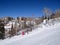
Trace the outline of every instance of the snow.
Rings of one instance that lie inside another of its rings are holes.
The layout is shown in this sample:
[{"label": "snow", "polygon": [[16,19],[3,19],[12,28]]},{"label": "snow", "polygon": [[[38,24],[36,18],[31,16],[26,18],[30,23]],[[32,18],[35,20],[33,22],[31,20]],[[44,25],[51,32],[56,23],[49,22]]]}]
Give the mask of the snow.
[{"label": "snow", "polygon": [[55,22],[55,24],[53,25],[47,25],[49,24],[45,25],[41,24],[37,27],[39,28],[34,29],[33,31],[26,35],[18,35],[17,37],[17,35],[11,38],[8,38],[4,40],[0,40],[0,45],[60,45],[60,23]]}]

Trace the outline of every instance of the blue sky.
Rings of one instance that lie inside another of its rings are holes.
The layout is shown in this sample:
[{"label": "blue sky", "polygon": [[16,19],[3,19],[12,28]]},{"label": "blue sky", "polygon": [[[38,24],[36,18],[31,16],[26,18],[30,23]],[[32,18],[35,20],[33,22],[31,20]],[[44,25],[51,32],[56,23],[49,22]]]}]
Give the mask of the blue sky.
[{"label": "blue sky", "polygon": [[0,17],[11,16],[12,17],[16,17],[20,16],[23,17],[21,16],[27,17],[31,17],[32,15],[33,13],[35,17],[39,17],[43,15],[43,12],[42,11],[44,7],[47,7],[54,11],[54,10],[59,8],[60,10],[60,0],[0,0]]}]

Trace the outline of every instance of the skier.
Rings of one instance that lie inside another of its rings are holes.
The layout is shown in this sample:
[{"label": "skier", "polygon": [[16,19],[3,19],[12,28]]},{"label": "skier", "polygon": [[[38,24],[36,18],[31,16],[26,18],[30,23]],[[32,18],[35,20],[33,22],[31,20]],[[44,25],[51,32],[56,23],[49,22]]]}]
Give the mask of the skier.
[{"label": "skier", "polygon": [[24,31],[23,33],[22,31],[22,35],[25,35]]}]

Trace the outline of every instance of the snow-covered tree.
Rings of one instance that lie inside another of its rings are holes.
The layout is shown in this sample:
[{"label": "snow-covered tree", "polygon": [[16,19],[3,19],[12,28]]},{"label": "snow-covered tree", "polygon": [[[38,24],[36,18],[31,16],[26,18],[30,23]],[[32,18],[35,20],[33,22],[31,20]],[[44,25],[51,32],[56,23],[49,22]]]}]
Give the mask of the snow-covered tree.
[{"label": "snow-covered tree", "polygon": [[55,12],[55,17],[60,17],[60,9],[57,9]]},{"label": "snow-covered tree", "polygon": [[52,11],[50,9],[46,8],[43,9],[44,17],[44,18],[48,18],[49,19],[52,13]]}]

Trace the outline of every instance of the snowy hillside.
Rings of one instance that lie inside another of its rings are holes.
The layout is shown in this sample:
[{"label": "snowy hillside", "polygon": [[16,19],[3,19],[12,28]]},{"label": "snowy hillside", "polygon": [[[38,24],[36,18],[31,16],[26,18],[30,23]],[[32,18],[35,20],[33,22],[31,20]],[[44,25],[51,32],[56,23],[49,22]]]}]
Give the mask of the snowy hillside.
[{"label": "snowy hillside", "polygon": [[[41,24],[38,26],[39,27],[35,29],[27,35],[23,35],[22,37],[22,35],[14,36],[14,37],[3,40],[0,40],[0,45],[60,45],[60,21],[58,19],[56,22],[56,19],[53,23],[55,24],[53,25],[47,24],[45,25]],[[51,22],[50,21],[50,23],[51,23]]]}]

